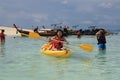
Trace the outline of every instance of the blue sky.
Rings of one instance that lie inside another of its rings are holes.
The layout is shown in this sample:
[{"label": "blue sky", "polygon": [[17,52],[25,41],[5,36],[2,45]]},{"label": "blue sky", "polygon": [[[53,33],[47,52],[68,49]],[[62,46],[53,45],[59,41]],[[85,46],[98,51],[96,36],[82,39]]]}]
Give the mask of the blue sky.
[{"label": "blue sky", "polygon": [[39,26],[44,25],[48,27],[50,27],[51,24],[58,23],[64,23],[61,25],[70,25],[68,26],[80,25],[79,28],[86,28],[90,26],[90,25],[94,25],[100,27],[109,29],[120,29],[120,0],[0,0],[0,25],[11,26],[15,23],[16,24],[22,27],[26,27],[29,28],[32,26]]}]

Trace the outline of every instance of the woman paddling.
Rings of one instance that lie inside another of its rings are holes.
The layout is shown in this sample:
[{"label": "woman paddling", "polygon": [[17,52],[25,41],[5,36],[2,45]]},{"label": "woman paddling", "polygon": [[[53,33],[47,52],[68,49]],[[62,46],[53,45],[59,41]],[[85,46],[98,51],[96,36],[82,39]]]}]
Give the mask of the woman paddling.
[{"label": "woman paddling", "polygon": [[57,30],[57,33],[55,37],[51,39],[50,37],[49,40],[49,41],[52,46],[51,45],[50,50],[62,50],[63,48],[63,43],[68,44],[69,43],[63,36],[63,31],[61,30]]}]

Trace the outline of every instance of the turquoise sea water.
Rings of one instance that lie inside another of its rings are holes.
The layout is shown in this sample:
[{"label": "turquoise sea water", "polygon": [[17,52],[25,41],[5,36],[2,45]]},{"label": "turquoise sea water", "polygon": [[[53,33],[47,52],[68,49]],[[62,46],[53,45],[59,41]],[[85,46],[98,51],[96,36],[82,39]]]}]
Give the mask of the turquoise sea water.
[{"label": "turquoise sea water", "polygon": [[[76,36],[72,36],[65,38],[71,43],[76,45],[68,45],[73,49],[70,49],[72,53],[71,57],[69,58],[60,58],[52,57],[44,55],[41,54],[39,49],[46,42],[41,39],[33,39],[22,37],[18,37],[14,38],[9,36],[6,37],[6,42],[4,45],[0,45],[0,80],[120,80],[120,34],[116,35],[112,35],[107,37],[107,48],[106,52],[100,52],[98,51],[96,38],[95,36],[84,36],[80,39],[77,39]],[[94,45],[94,51],[90,53],[91,52],[87,52],[78,47],[77,44],[81,44],[82,43],[88,43]]]}]

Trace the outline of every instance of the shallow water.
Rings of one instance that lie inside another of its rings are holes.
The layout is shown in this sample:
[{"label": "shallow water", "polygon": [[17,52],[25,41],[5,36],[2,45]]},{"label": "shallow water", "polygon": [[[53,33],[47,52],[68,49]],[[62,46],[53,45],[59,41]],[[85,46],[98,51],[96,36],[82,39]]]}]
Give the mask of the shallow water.
[{"label": "shallow water", "polygon": [[[71,44],[75,44],[73,45],[69,45],[72,54],[70,58],[59,58],[47,56],[40,53],[40,47],[45,43],[47,42],[41,39],[45,39],[46,38],[38,39],[33,39],[22,37],[15,37],[17,38],[10,37],[6,37],[6,42],[4,45],[0,45],[0,80],[89,80],[119,80],[120,78],[120,43],[120,35],[112,35],[107,37],[107,50],[102,52],[99,52],[97,49],[97,44],[96,37],[94,36],[82,36],[82,38],[81,39],[77,39],[76,36],[71,36],[66,38]],[[83,43],[88,43],[94,45],[94,51],[92,52],[88,52],[83,50],[76,45]]]}]

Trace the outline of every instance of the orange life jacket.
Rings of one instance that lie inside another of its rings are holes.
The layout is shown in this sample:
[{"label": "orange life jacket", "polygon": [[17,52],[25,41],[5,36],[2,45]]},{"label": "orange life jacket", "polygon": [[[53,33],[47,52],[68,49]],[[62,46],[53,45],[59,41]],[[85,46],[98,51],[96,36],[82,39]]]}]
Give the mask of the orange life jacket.
[{"label": "orange life jacket", "polygon": [[63,47],[63,42],[59,42],[61,41],[65,41],[66,40],[62,37],[63,38],[60,38],[57,36],[56,35],[54,39],[56,39],[52,41],[52,45],[51,49],[53,47],[59,49]]}]

